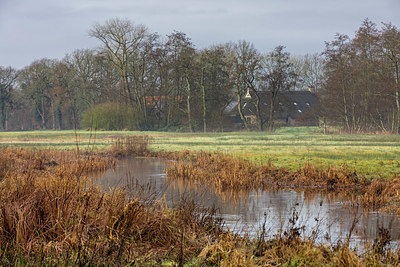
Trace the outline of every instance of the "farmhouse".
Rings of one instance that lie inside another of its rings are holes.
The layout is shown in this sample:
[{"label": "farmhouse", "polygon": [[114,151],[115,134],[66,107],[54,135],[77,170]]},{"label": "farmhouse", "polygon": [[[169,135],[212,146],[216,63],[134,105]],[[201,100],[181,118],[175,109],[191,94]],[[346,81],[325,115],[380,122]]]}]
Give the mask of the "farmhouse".
[{"label": "farmhouse", "polygon": [[[318,99],[314,92],[308,91],[282,91],[277,94],[274,104],[273,117],[275,125],[308,126],[317,125],[318,121],[318,115],[320,107]],[[242,107],[243,115],[250,124],[257,124],[256,95],[252,92],[248,92],[242,100]],[[270,109],[272,93],[269,91],[259,91],[257,93],[260,98],[260,107],[261,115],[264,121],[268,121]],[[230,103],[225,110],[225,113],[229,115],[235,128],[241,127],[242,121],[238,109],[238,102],[237,100]]]}]

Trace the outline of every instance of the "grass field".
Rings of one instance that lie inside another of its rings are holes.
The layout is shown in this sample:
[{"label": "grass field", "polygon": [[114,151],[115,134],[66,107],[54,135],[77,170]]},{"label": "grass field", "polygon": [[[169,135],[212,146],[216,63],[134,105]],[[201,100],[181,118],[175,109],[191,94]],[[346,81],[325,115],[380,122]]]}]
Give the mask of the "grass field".
[{"label": "grass field", "polygon": [[119,136],[136,135],[147,135],[151,137],[151,144],[150,148],[154,151],[180,151],[184,150],[199,151],[214,151],[242,156],[258,163],[263,163],[270,161],[276,165],[286,167],[292,170],[300,168],[307,162],[315,164],[319,167],[325,167],[329,165],[340,166],[344,165],[369,178],[389,178],[400,175],[400,135],[354,135],[334,134],[324,135],[321,129],[314,127],[293,127],[289,128],[282,128],[272,133],[266,132],[238,132],[216,133],[183,133],[161,132],[103,131],[94,132],[84,131],[42,131],[20,132],[0,132],[0,146],[15,146],[60,149],[73,149],[92,150],[104,150],[110,147],[114,138]]}]

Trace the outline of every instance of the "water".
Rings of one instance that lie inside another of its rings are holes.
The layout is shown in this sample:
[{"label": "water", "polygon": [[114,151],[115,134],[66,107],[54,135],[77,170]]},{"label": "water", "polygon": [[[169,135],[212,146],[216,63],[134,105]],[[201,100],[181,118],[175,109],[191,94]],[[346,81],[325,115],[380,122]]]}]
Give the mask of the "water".
[{"label": "water", "polygon": [[151,190],[158,193],[159,198],[164,194],[169,207],[173,207],[180,199],[182,195],[193,197],[196,202],[206,207],[215,206],[221,214],[225,222],[225,226],[231,230],[240,233],[246,232],[251,236],[256,236],[265,221],[266,234],[271,237],[285,231],[290,226],[289,219],[298,214],[295,227],[304,227],[301,231],[302,236],[314,238],[318,243],[325,243],[333,245],[346,240],[355,220],[357,221],[349,241],[351,245],[363,246],[364,242],[376,240],[380,227],[388,228],[392,239],[392,246],[397,247],[400,240],[400,216],[376,212],[368,212],[358,207],[353,207],[345,198],[333,195],[290,190],[282,191],[259,191],[235,193],[229,192],[217,192],[208,185],[188,183],[181,180],[167,180],[165,173],[166,162],[160,159],[138,158],[120,160],[116,168],[100,175],[97,179],[97,183],[107,188],[132,185],[132,180],[138,186],[150,185]]}]

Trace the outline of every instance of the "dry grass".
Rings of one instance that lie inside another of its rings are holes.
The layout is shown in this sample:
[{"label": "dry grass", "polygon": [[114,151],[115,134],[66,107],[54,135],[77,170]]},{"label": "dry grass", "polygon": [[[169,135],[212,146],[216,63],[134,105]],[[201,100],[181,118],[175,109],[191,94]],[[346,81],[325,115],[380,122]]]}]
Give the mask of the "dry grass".
[{"label": "dry grass", "polygon": [[362,197],[362,202],[367,206],[374,209],[378,209],[389,212],[400,214],[400,177],[392,180],[382,180],[374,181],[371,185],[367,187],[366,191]]},{"label": "dry grass", "polygon": [[152,154],[148,148],[150,137],[148,136],[127,136],[123,137],[114,137],[110,151],[112,155],[120,157],[123,156],[151,156]]},{"label": "dry grass", "polygon": [[75,154],[74,152],[33,151],[18,149],[2,149],[0,158],[2,174],[2,181],[0,185],[0,257],[2,265],[14,264],[19,261],[39,264],[62,264],[71,265],[87,263],[98,264],[126,264],[132,262],[152,260],[159,263],[162,258],[180,259],[186,261],[198,252],[211,236],[217,234],[220,229],[213,213],[200,209],[190,202],[182,202],[173,212],[162,202],[132,198],[126,190],[122,189],[107,193],[95,185],[85,174],[112,166],[116,162],[110,158]]},{"label": "dry grass", "polygon": [[351,249],[346,245],[339,245],[332,247],[325,245],[317,245],[312,240],[308,239],[293,238],[293,236],[278,236],[272,239],[266,241],[256,242],[251,242],[247,239],[232,235],[228,233],[220,236],[220,238],[214,242],[208,244],[201,252],[199,256],[198,266],[347,266],[398,266],[400,260],[399,251],[393,251],[389,249],[380,251],[376,249],[376,245],[374,245],[361,256]]},{"label": "dry grass", "polygon": [[167,171],[167,176],[171,179],[186,179],[204,184],[209,184],[213,186],[217,192],[223,192],[227,190],[239,191],[246,190],[290,188],[301,188],[309,190],[331,190],[344,192],[357,191],[361,196],[352,199],[352,201],[361,203],[366,207],[383,210],[395,213],[400,214],[400,179],[375,181],[371,182],[364,177],[358,175],[344,166],[340,168],[330,167],[324,169],[318,168],[311,164],[307,164],[302,168],[294,172],[284,168],[280,168],[276,167],[270,163],[263,165],[256,164],[246,160],[226,155],[202,152],[192,157],[185,156],[185,160],[176,161],[170,162]]},{"label": "dry grass", "polygon": [[[188,199],[183,199],[173,210],[166,206],[164,199],[157,200],[134,195],[126,188],[117,189],[111,192],[106,192],[91,181],[87,174],[94,171],[103,170],[115,164],[115,160],[101,155],[79,154],[73,152],[37,151],[21,149],[0,149],[0,264],[5,266],[17,265],[111,265],[158,266],[162,265],[177,266],[257,266],[279,265],[284,266],[308,266],[312,265],[353,266],[393,264],[399,263],[399,254],[385,248],[385,238],[380,238],[362,258],[345,245],[334,248],[316,244],[310,239],[301,238],[295,225],[279,236],[265,241],[263,230],[256,241],[221,230],[221,220],[213,209],[203,209]],[[222,166],[227,173],[230,168],[239,175],[230,181],[244,177],[248,170],[261,177],[269,167],[273,176],[285,174],[291,177],[287,171],[269,166],[261,170],[239,160],[220,159],[211,156],[211,159]],[[343,179],[338,177],[338,184],[348,183],[355,180],[345,175]],[[193,154],[181,153],[179,157],[193,160]],[[205,158],[198,165],[206,169]],[[241,185],[251,189],[251,184],[246,182]],[[230,184],[224,180],[225,187]],[[214,167],[213,172],[220,171]]]},{"label": "dry grass", "polygon": [[340,169],[333,167],[321,170],[310,164],[306,164],[303,168],[295,172],[289,171],[288,169],[276,167],[270,163],[263,165],[259,165],[243,159],[233,157],[228,155],[201,152],[191,161],[175,161],[170,163],[167,172],[168,177],[194,180],[200,182],[210,183],[220,190],[231,189],[235,190],[252,189],[278,188],[291,187],[348,188],[353,188],[364,187],[370,183],[365,177],[359,178],[355,172],[352,172],[344,167]]}]

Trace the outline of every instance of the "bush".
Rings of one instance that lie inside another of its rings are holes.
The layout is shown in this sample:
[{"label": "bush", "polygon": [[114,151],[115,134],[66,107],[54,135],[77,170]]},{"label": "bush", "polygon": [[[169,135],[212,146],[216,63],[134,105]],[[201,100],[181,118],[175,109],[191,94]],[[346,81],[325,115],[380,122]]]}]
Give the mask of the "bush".
[{"label": "bush", "polygon": [[106,130],[125,130],[123,129],[134,130],[141,129],[144,123],[143,114],[136,108],[131,107],[117,103],[113,102],[108,102],[96,105],[88,109],[82,114],[81,128],[90,128]]}]

